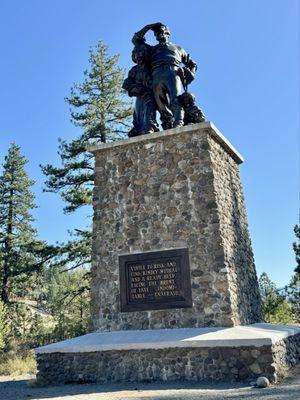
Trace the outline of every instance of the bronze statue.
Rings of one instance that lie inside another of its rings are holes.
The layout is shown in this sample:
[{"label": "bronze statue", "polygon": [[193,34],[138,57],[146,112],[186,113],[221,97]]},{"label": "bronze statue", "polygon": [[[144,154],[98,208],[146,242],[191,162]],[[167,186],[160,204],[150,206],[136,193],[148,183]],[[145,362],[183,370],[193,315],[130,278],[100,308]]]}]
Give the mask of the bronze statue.
[{"label": "bronze statue", "polygon": [[[134,35],[132,41],[135,47],[133,53],[133,61],[137,63],[137,66],[132,68],[129,72],[128,78],[124,81],[123,88],[127,90],[130,96],[137,96],[133,125],[134,125],[128,136],[134,136],[153,132],[158,130],[155,114],[157,109],[160,114],[162,129],[168,129],[192,123],[200,122],[204,121],[204,116],[202,112],[195,104],[195,100],[194,96],[187,92],[188,85],[193,81],[197,66],[184,49],[170,42],[169,37],[170,33],[168,27],[161,23],[148,24]],[[145,39],[145,35],[149,30],[153,31],[158,44],[154,46],[147,44]],[[143,89],[136,91],[135,86],[143,87]],[[142,53],[137,59],[137,53]],[[146,77],[147,84],[142,76]],[[143,98],[147,92],[147,98]]]}]

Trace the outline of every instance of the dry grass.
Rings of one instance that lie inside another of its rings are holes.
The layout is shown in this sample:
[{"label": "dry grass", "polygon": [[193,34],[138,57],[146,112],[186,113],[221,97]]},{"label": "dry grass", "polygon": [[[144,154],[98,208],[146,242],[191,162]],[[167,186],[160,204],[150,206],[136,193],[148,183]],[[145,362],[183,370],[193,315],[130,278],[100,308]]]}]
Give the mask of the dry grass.
[{"label": "dry grass", "polygon": [[32,374],[36,373],[36,363],[34,353],[30,352],[25,356],[21,357],[21,356],[14,355],[8,358],[6,357],[0,360],[0,375],[13,376],[24,374]]}]

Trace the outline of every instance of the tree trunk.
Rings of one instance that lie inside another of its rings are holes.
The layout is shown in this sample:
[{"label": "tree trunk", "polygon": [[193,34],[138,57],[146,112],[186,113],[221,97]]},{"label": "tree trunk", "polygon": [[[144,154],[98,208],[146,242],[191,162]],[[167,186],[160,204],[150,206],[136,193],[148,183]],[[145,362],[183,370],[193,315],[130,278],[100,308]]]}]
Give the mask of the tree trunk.
[{"label": "tree trunk", "polygon": [[6,264],[6,262],[4,262],[3,274],[2,283],[1,297],[1,301],[5,304],[7,304],[9,301],[8,284],[8,276],[7,272],[8,270]]},{"label": "tree trunk", "polygon": [[4,261],[2,281],[1,294],[1,301],[6,305],[9,301],[9,277],[11,244],[11,240],[13,221],[13,191],[11,188],[10,192],[9,209],[8,216],[8,220],[6,233],[7,235],[4,245],[5,252],[4,253]]},{"label": "tree trunk", "polygon": [[82,300],[83,295],[81,292],[80,299],[80,325],[81,335],[83,332],[83,298]]}]

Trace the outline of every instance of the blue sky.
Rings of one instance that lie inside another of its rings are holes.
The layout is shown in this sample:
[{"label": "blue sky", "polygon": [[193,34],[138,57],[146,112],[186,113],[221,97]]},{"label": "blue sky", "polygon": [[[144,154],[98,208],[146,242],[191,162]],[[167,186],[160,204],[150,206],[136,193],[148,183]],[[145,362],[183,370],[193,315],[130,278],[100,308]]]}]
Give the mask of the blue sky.
[{"label": "blue sky", "polygon": [[111,54],[120,53],[120,65],[128,69],[131,65],[131,35],[147,23],[162,21],[170,27],[172,41],[184,47],[198,63],[197,77],[190,89],[196,96],[208,119],[213,122],[245,158],[245,162],[241,167],[241,176],[247,204],[249,223],[258,273],[265,271],[280,287],[287,283],[295,266],[292,244],[294,240],[293,228],[298,219],[299,167],[299,0],[190,0],[186,2],[176,0],[128,1],[114,0],[110,2],[91,0],[0,0],[0,46],[1,52],[0,75],[0,157],[1,163],[10,143],[14,141],[21,146],[22,152],[29,161],[27,172],[36,182],[35,191],[39,208],[35,213],[37,226],[41,237],[52,242],[67,240],[67,230],[86,224],[85,210],[73,215],[64,216],[59,195],[42,193],[43,177],[38,164],[53,163],[58,165],[57,138],[71,139],[80,132],[71,125],[67,103],[63,102],[73,83],[82,81],[84,69],[88,66],[88,48],[102,39],[108,44]]}]

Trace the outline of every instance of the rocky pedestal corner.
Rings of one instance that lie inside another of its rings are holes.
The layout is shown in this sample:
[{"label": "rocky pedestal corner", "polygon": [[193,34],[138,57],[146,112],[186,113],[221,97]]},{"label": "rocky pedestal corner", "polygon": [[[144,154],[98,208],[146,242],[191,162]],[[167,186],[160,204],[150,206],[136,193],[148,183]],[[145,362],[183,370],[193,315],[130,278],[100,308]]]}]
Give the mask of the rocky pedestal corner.
[{"label": "rocky pedestal corner", "polygon": [[[242,325],[262,321],[261,303],[247,223],[244,199],[239,176],[239,165],[244,160],[210,121],[202,123],[97,146],[89,149],[95,156],[94,212],[91,301],[91,330],[147,329]],[[193,307],[182,309],[120,313],[119,269],[118,258],[119,254],[179,248],[189,248]]]}]

